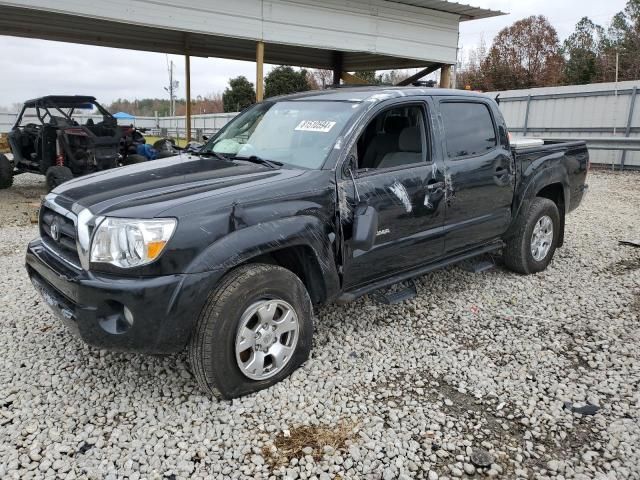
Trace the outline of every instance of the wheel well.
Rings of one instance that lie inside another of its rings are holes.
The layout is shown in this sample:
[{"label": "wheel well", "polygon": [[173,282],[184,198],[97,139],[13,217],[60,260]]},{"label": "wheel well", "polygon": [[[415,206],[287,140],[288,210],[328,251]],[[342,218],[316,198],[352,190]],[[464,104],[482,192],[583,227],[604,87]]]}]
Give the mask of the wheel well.
[{"label": "wheel well", "polygon": [[561,214],[564,214],[564,208],[565,204],[564,200],[564,191],[563,187],[561,183],[555,183],[546,186],[538,192],[536,196],[549,199],[556,203]]},{"label": "wheel well", "polygon": [[283,249],[274,251],[252,258],[244,263],[264,263],[278,265],[289,270],[299,277],[305,286],[313,304],[319,304],[326,299],[326,292],[323,280],[323,275],[316,256],[312,248],[308,246],[294,246]]},{"label": "wheel well", "polygon": [[566,214],[565,205],[564,190],[561,183],[555,183],[546,186],[538,192],[536,196],[539,197],[546,198],[554,202],[558,208],[560,216],[560,230],[558,240],[558,246],[563,246],[564,240],[565,212]]}]

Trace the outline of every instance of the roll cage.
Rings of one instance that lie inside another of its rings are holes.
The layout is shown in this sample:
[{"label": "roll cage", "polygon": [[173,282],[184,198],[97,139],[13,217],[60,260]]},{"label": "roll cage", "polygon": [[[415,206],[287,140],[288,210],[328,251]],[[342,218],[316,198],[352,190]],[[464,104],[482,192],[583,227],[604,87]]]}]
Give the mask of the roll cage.
[{"label": "roll cage", "polygon": [[[58,118],[62,118],[71,125],[74,125],[73,115],[76,110],[92,110],[95,108],[103,117],[103,122],[111,124],[117,124],[117,120],[91,96],[47,96],[26,101],[20,113],[17,118],[14,128],[20,127],[25,113],[29,109],[34,109],[37,117],[42,124],[52,124],[57,125],[59,122]],[[61,115],[53,115],[52,112],[57,112]]]}]

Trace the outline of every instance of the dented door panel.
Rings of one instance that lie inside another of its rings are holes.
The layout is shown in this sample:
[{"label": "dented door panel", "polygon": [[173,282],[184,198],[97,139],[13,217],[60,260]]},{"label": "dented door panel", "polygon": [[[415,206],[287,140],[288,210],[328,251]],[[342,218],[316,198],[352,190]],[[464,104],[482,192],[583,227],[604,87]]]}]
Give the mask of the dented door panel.
[{"label": "dented door panel", "polygon": [[[428,186],[437,180],[437,169],[434,177],[434,167],[426,165],[390,172],[382,172],[366,175],[355,179],[361,201],[372,206],[378,211],[379,219],[377,234],[373,248],[367,252],[359,250],[351,251],[345,269],[345,286],[350,287],[404,270],[437,258],[442,254],[443,244],[442,227],[444,219],[444,190],[429,190]],[[348,210],[352,211],[357,204],[354,188],[351,180],[341,181],[341,189],[345,197]]]}]

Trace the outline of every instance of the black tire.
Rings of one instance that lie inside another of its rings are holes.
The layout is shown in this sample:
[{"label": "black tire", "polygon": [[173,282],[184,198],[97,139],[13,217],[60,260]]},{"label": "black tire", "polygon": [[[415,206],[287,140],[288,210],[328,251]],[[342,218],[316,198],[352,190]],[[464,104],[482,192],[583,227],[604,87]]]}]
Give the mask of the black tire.
[{"label": "black tire", "polygon": [[52,166],[47,169],[46,174],[46,181],[48,192],[52,190],[63,183],[73,178],[73,174],[71,170],[67,167],[63,166]]},{"label": "black tire", "polygon": [[11,187],[13,183],[13,173],[14,169],[13,165],[8,158],[4,155],[0,154],[0,189],[5,189]]},{"label": "black tire", "polygon": [[137,154],[128,154],[126,157],[122,162],[123,166],[131,165],[145,162],[147,159],[145,156]]},{"label": "black tire", "polygon": [[[560,233],[560,216],[557,205],[551,200],[539,197],[532,200],[527,211],[520,214],[517,220],[515,233],[507,242],[503,255],[504,261],[509,269],[522,274],[531,274],[545,270],[553,258],[557,246]],[[536,261],[531,250],[532,234],[537,223],[544,216],[550,217],[553,225],[553,237],[548,251],[542,259]]]},{"label": "black tire", "polygon": [[[216,397],[229,399],[258,391],[271,386],[287,377],[307,360],[311,349],[313,332],[312,305],[306,289],[298,277],[290,271],[279,266],[263,264],[249,264],[238,268],[227,274],[210,294],[200,315],[189,345],[189,360],[199,386],[206,392]],[[252,380],[242,372],[236,359],[236,335],[244,312],[257,302],[264,299],[282,300],[292,306],[298,318],[298,340],[292,355],[282,369],[272,377],[260,380]]]}]

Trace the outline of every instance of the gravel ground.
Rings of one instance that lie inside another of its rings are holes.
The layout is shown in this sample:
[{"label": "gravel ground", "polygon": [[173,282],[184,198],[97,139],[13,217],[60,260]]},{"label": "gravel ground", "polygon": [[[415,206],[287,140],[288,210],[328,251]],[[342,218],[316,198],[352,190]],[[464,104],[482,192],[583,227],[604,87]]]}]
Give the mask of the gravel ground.
[{"label": "gravel ground", "polygon": [[[568,218],[566,242],[546,272],[524,278],[500,267],[477,275],[456,267],[424,276],[418,283],[418,298],[398,306],[382,306],[367,297],[347,306],[330,306],[317,310],[315,342],[311,360],[287,380],[266,391],[234,401],[217,402],[201,395],[190,373],[184,356],[152,357],[95,350],[69,335],[38,299],[22,267],[25,244],[37,233],[30,221],[43,188],[41,177],[20,176],[11,190],[0,192],[0,353],[0,478],[189,478],[419,478],[486,477],[513,478],[640,478],[640,249],[618,245],[619,239],[640,237],[640,174],[593,173],[590,177],[591,191],[581,207]],[[564,402],[597,404],[601,409],[592,417],[563,409]]]}]

